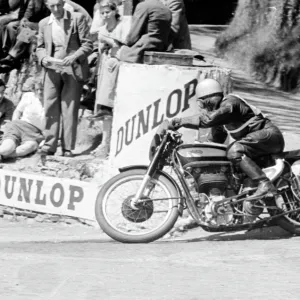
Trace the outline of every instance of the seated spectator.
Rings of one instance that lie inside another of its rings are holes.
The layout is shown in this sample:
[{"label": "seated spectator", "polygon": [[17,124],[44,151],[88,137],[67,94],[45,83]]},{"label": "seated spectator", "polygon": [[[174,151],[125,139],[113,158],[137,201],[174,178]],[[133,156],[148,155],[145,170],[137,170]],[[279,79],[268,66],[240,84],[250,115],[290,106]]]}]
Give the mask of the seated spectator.
[{"label": "seated spectator", "polygon": [[3,47],[3,39],[5,36],[5,29],[7,24],[12,21],[18,20],[19,9],[21,0],[0,0],[0,57],[3,57],[4,55],[2,47]]},{"label": "seated spectator", "polygon": [[166,51],[168,47],[169,43],[171,20],[171,11],[163,5],[159,0],[145,0],[139,2],[134,12],[133,17],[132,26],[127,38],[126,45],[122,46],[118,56],[120,60],[126,62],[139,63],[143,63],[143,53],[146,51]]},{"label": "seated spectator", "polygon": [[38,149],[39,145],[44,138],[42,132],[45,126],[45,116],[42,101],[43,89],[41,83],[34,83],[33,79],[29,78],[24,84],[23,89],[24,93],[21,100],[14,111],[13,120],[7,124],[4,130],[3,139],[0,149],[0,158],[17,157],[25,156],[36,151]]},{"label": "seated spectator", "polygon": [[13,69],[17,65],[18,61],[27,50],[33,37],[37,34],[38,28],[38,22],[42,19],[49,15],[49,11],[43,1],[39,0],[29,0],[26,8],[24,14],[19,14],[19,21],[11,22],[7,25],[6,29],[9,39],[6,43],[6,47],[11,46],[6,57],[0,60],[2,70],[7,72]]},{"label": "seated spectator", "polygon": [[11,121],[13,115],[14,109],[14,104],[10,100],[5,97],[4,96],[6,87],[4,82],[0,79],[0,132],[3,132],[4,128],[7,123]]},{"label": "seated spectator", "polygon": [[[11,47],[6,57],[0,60],[1,68],[4,73],[10,71],[15,68],[18,63],[19,59],[23,58],[24,53],[26,53],[33,38],[37,35],[38,31],[38,22],[51,14],[44,1],[45,0],[29,0],[23,17],[20,22],[16,21],[11,23],[7,25],[7,29],[10,40]],[[70,0],[65,0],[64,6],[68,11],[75,12],[81,12],[85,17],[88,24],[91,24],[92,18],[85,9],[76,3]],[[19,17],[20,19],[20,12]]]},{"label": "seated spectator", "polygon": [[3,53],[7,53],[11,47],[15,44],[19,26],[23,26],[23,22],[25,22],[24,16],[27,9],[28,5],[31,0],[20,0],[19,3],[19,8],[17,18],[11,21],[7,24],[6,25],[4,31],[3,29],[2,43]]},{"label": "seated spectator", "polygon": [[185,6],[183,0],[160,0],[164,5],[169,8],[172,14],[171,32],[169,42],[173,49],[191,49],[191,40],[187,21],[186,16]]}]

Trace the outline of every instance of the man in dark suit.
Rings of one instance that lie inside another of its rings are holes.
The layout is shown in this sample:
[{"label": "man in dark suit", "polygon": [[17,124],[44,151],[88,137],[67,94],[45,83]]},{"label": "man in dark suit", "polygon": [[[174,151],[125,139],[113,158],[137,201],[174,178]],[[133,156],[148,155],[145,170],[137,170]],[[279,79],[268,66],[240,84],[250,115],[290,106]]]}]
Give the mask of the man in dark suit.
[{"label": "man in dark suit", "polygon": [[191,49],[191,40],[187,21],[185,7],[183,0],[160,0],[165,6],[169,8],[172,14],[171,32],[169,40],[170,43],[174,49]]},{"label": "man in dark suit", "polygon": [[20,0],[19,3],[19,8],[18,12],[17,19],[13,20],[7,24],[4,31],[3,30],[2,43],[3,51],[5,52],[9,50],[11,46],[15,44],[16,40],[16,38],[19,26],[23,26],[23,25],[25,21],[24,16],[28,6],[30,0]]},{"label": "man in dark suit", "polygon": [[[89,68],[87,58],[92,51],[93,44],[89,37],[89,28],[87,24],[86,19],[81,13],[71,12],[64,9],[64,0],[46,0],[46,4],[51,12],[51,16],[42,20],[39,24],[39,30],[37,46],[37,56],[41,64],[45,69],[44,92],[44,100],[46,121],[45,138],[45,143],[40,152],[45,155],[54,155],[57,149],[60,127],[60,119],[62,115],[62,138],[61,143],[64,156],[73,157],[72,151],[75,147],[78,117],[78,113],[83,84],[88,80],[89,72]],[[69,67],[72,71],[71,73],[66,70],[57,71],[52,69],[54,60],[61,60],[63,67]]]},{"label": "man in dark suit", "polygon": [[[166,51],[168,47],[171,28],[171,13],[169,9],[158,0],[141,0],[136,7],[133,16],[132,24],[126,40],[126,45],[122,45],[116,55],[116,57],[112,57],[107,60],[106,67],[103,67],[103,73],[101,81],[98,87],[100,91],[101,99],[97,99],[98,107],[97,112],[91,118],[97,119],[104,116],[113,114],[111,104],[113,101],[115,86],[120,63],[120,61],[134,63],[143,63],[143,55],[145,51]],[[107,40],[107,44],[111,41]]]},{"label": "man in dark suit", "polygon": [[28,50],[30,43],[35,36],[37,32],[38,28],[38,22],[49,15],[50,13],[43,0],[28,0],[28,4],[22,19],[20,22],[11,22],[7,27],[8,34],[10,38],[10,42],[11,46],[6,57],[0,60],[1,68],[8,71],[14,68],[24,53]]},{"label": "man in dark suit", "polygon": [[120,52],[120,60],[126,62],[141,63],[143,60],[143,53],[146,51],[166,51],[168,47],[170,31],[171,29],[171,18],[172,18],[170,10],[166,7],[158,0],[142,0],[136,7],[133,16],[132,26],[127,38],[126,46],[123,46]]}]

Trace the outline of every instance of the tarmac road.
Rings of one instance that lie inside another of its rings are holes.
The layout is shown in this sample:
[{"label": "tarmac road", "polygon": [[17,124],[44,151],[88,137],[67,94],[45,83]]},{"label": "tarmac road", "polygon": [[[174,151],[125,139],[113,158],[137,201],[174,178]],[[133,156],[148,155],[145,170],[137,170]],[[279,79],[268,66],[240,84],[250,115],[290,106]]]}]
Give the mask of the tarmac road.
[{"label": "tarmac road", "polygon": [[[203,230],[196,229],[188,234],[183,240],[163,241],[145,245],[130,245],[113,242],[103,235],[86,236],[90,239],[75,239],[63,242],[55,242],[48,235],[48,241],[32,242],[0,242],[0,300],[65,300],[69,299],[90,300],[108,299],[127,300],[161,300],[240,299],[295,299],[299,299],[300,288],[298,279],[300,262],[300,240],[287,234],[279,239],[271,235],[258,237],[246,235],[234,234],[224,236],[208,234],[203,236]],[[31,232],[36,239],[37,229],[32,228]]]},{"label": "tarmac road", "polygon": [[[0,300],[63,300],[67,299],[82,300],[126,300],[153,300],[252,299],[300,299],[299,271],[300,267],[300,238],[291,236],[282,230],[257,231],[253,233],[213,234],[206,233],[199,229],[192,230],[177,240],[165,240],[145,245],[126,245],[114,242],[94,228],[49,224],[27,224],[1,221],[0,234]],[[235,80],[235,92],[245,95],[252,101],[273,114],[281,129],[296,137],[289,143],[292,148],[300,144],[297,138],[299,132],[299,95],[292,95],[275,91],[254,82],[235,68],[232,73]],[[212,50],[214,38],[212,35],[197,31],[192,34],[193,44],[204,54],[219,63],[227,64],[213,57]]]}]

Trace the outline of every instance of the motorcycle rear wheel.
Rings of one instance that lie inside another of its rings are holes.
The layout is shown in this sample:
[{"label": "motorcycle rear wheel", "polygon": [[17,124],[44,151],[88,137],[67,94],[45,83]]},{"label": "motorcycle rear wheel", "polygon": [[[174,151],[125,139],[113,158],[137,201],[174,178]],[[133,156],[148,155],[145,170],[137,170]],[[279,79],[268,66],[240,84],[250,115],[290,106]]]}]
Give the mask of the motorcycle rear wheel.
[{"label": "motorcycle rear wheel", "polygon": [[[104,184],[97,196],[95,208],[95,213],[97,221],[104,232],[112,238],[123,243],[146,243],[154,241],[163,236],[171,230],[179,216],[178,209],[178,193],[175,186],[162,172],[158,171],[151,181],[151,186],[155,192],[156,187],[160,187],[166,194],[164,197],[160,191],[156,198],[172,198],[174,199],[152,201],[153,197],[145,198],[146,202],[140,206],[140,211],[134,211],[130,206],[130,200],[135,194],[147,170],[134,169],[119,174],[114,177]],[[130,193],[131,186],[126,184],[137,179],[139,182]],[[157,226],[153,224],[154,228],[148,229],[152,226],[153,218],[159,222]],[[121,186],[120,192],[110,198],[110,196]],[[110,212],[116,210],[117,214],[113,213],[113,218],[110,217]],[[160,209],[165,206],[167,202],[166,211]],[[166,213],[165,217],[160,219],[160,215]]]},{"label": "motorcycle rear wheel", "polygon": [[[287,191],[280,195],[275,197],[274,201],[276,206],[283,211],[291,210],[300,208],[300,202],[299,183],[294,175],[292,182],[291,188],[286,190]],[[294,212],[281,217],[276,220],[277,225],[289,232],[296,235],[300,235],[300,212]],[[281,188],[288,183],[282,179],[277,182],[277,188]]]}]

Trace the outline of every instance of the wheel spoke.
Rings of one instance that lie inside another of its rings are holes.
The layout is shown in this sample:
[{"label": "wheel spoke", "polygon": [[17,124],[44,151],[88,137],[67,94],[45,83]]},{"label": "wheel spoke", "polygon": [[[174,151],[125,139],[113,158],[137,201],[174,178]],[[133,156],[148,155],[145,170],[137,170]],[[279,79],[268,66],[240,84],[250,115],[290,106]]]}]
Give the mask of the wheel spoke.
[{"label": "wheel spoke", "polygon": [[[281,208],[282,210],[286,212],[300,208],[300,204],[298,199],[292,191],[293,190],[288,189],[277,198],[276,203],[277,201],[277,206]],[[300,225],[300,213],[298,212],[292,212],[284,216],[285,218],[289,219],[292,223]]]},{"label": "wheel spoke", "polygon": [[131,209],[130,202],[139,188],[143,178],[143,176],[133,176],[111,187],[104,200],[103,205],[103,209],[105,213],[105,217],[111,226],[117,230],[127,234],[143,234],[151,232],[160,227],[167,219],[173,206],[172,203],[173,199],[166,187],[157,180],[153,180],[150,184],[155,186],[152,187],[147,200],[137,204],[137,210]]}]

